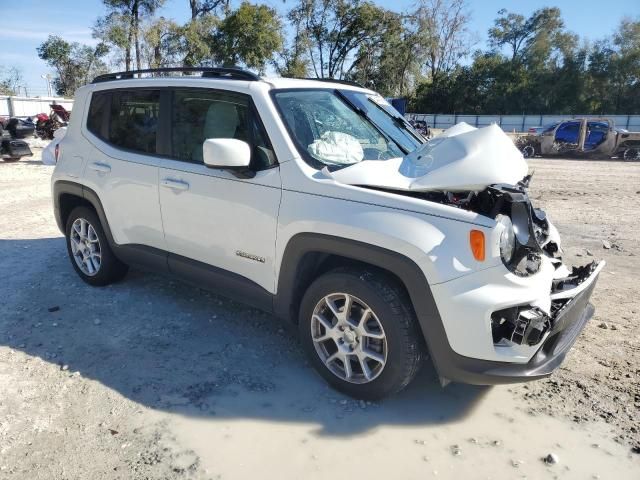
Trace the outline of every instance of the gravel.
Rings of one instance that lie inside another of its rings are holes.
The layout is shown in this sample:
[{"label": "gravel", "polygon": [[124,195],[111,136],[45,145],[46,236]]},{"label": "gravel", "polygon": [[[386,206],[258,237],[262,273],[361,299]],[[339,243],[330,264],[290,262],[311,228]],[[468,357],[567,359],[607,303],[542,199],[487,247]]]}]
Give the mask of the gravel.
[{"label": "gravel", "polygon": [[[266,314],[171,279],[134,270],[121,282],[106,288],[91,288],[79,280],[67,257],[64,242],[52,216],[49,181],[51,170],[34,159],[0,166],[0,398],[0,479],[136,479],[297,478],[316,479],[364,476],[371,478],[428,478],[434,471],[442,478],[513,478],[513,469],[526,478],[549,478],[549,467],[538,459],[552,450],[561,457],[561,478],[597,478],[636,479],[640,470],[640,381],[640,349],[637,319],[640,308],[637,221],[640,199],[630,185],[640,185],[640,165],[631,163],[534,160],[533,198],[559,228],[568,262],[585,263],[584,248],[608,260],[592,299],[597,312],[560,368],[550,378],[526,384],[488,388],[451,384],[443,390],[428,363],[406,392],[385,401],[372,403],[350,400],[329,389],[305,361],[292,330]],[[625,248],[602,249],[602,238]]]}]

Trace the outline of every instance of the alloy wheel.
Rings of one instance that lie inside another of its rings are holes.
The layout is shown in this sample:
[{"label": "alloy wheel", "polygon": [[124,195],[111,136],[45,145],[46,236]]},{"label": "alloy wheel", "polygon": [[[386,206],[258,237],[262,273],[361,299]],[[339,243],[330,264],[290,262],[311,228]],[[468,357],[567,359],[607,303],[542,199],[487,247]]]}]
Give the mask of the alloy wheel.
[{"label": "alloy wheel", "polygon": [[77,218],[72,225],[69,238],[73,257],[77,265],[84,274],[90,276],[95,276],[101,268],[101,248],[98,236],[93,226],[85,218]]},{"label": "alloy wheel", "polygon": [[324,297],[317,303],[312,315],[311,326],[312,339],[316,352],[326,367],[339,378],[350,383],[361,384],[368,383],[376,379],[382,372],[386,364],[388,351],[386,336],[381,323],[373,310],[364,302],[358,298],[346,293],[334,293]]}]

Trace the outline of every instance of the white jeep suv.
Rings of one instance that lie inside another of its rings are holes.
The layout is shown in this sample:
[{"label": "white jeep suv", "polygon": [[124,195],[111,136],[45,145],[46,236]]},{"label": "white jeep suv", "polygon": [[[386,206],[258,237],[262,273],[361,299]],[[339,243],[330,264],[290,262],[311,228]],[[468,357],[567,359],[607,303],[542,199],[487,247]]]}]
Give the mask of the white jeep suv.
[{"label": "white jeep suv", "polygon": [[259,77],[241,69],[206,68],[151,70],[103,75],[77,91],[70,125],[56,151],[57,163],[51,182],[56,220],[66,237],[71,264],[84,281],[97,287],[122,279],[130,265],[171,273],[189,282],[258,307],[298,324],[301,342],[314,367],[333,387],[357,398],[374,399],[399,391],[413,379],[425,354],[429,355],[443,384],[453,381],[481,384],[515,382],[548,376],[561,362],[594,311],[588,301],[604,262],[569,269],[562,264],[558,233],[541,210],[533,208],[525,190],[529,181],[526,163],[509,138],[495,125],[477,129],[462,123],[427,142],[377,93],[348,82]]}]

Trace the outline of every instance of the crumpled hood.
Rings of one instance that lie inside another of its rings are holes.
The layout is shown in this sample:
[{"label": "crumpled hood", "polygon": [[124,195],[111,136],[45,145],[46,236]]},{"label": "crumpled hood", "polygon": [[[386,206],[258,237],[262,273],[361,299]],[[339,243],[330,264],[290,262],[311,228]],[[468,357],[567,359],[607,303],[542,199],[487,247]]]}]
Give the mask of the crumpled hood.
[{"label": "crumpled hood", "polygon": [[475,191],[482,190],[492,184],[506,184],[515,185],[528,174],[528,166],[521,153],[515,146],[512,140],[496,124],[478,129],[460,122],[404,157],[386,160],[366,160],[332,172],[325,168],[322,173],[341,183],[409,191]]}]

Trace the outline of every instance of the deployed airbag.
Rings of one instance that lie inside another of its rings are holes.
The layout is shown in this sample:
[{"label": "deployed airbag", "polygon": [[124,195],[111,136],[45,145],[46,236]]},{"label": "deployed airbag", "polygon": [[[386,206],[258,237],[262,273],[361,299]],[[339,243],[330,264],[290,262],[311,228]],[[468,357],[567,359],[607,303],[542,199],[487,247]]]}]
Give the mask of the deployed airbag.
[{"label": "deployed airbag", "polygon": [[334,131],[329,131],[322,134],[321,138],[316,140],[308,146],[308,150],[311,155],[325,163],[338,164],[336,165],[350,164],[361,162],[364,156],[364,152],[360,143],[356,138],[346,133]]}]

